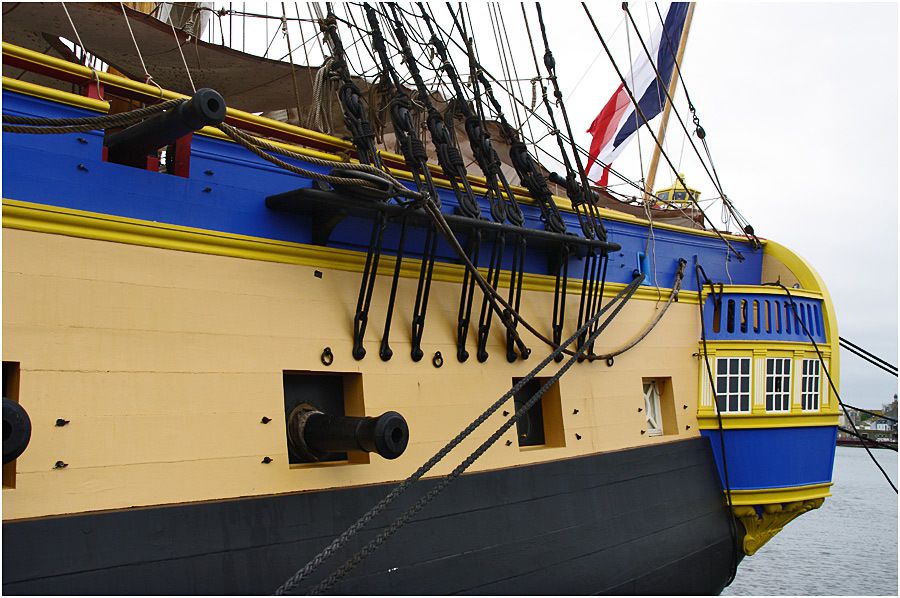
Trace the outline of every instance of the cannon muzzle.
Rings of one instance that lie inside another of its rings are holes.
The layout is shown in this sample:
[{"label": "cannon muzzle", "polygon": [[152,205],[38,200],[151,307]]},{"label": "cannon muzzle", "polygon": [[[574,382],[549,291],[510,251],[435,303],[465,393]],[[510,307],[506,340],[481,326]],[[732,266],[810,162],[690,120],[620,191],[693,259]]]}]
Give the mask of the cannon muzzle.
[{"label": "cannon muzzle", "polygon": [[318,461],[327,453],[354,451],[375,452],[386,459],[395,459],[403,453],[408,445],[409,435],[408,425],[401,414],[391,411],[387,412],[378,417],[355,417],[326,414],[308,405],[300,405],[293,410],[288,419],[288,436],[291,447],[308,461]]},{"label": "cannon muzzle", "polygon": [[24,408],[16,402],[3,396],[2,403],[3,437],[3,461],[4,465],[14,460],[23,453],[29,444],[32,428],[30,419]]},{"label": "cannon muzzle", "polygon": [[147,155],[153,154],[160,148],[173,143],[178,139],[208,125],[217,125],[223,121],[226,113],[226,105],[222,96],[213,89],[204,88],[196,91],[192,98],[174,108],[107,136],[105,143],[108,149],[108,158],[110,162],[138,167],[145,167]]}]

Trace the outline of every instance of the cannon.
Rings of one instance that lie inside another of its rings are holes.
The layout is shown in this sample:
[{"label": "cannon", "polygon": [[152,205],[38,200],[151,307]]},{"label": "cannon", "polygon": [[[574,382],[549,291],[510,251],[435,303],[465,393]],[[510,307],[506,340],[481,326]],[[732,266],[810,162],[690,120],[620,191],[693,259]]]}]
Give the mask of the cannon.
[{"label": "cannon", "polygon": [[3,397],[2,417],[3,421],[3,461],[4,465],[14,460],[23,453],[29,444],[32,428],[30,419],[24,408],[16,402],[6,397]]},{"label": "cannon", "polygon": [[107,136],[104,143],[108,152],[107,157],[110,162],[142,168],[146,166],[148,155],[153,155],[160,148],[173,143],[180,138],[209,125],[217,125],[225,119],[226,105],[222,96],[213,89],[203,88],[196,91],[192,98],[174,108]]},{"label": "cannon", "polygon": [[402,415],[396,412],[389,411],[378,417],[357,417],[327,414],[308,404],[301,404],[294,408],[288,417],[287,428],[288,441],[291,448],[307,462],[321,461],[329,453],[352,451],[374,452],[386,459],[395,459],[403,453],[408,445],[409,435],[408,425]]}]

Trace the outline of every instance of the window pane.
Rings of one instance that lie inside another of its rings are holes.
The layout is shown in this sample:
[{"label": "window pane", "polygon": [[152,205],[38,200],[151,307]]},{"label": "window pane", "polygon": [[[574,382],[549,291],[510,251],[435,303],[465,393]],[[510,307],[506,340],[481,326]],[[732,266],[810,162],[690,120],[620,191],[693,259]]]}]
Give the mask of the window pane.
[{"label": "window pane", "polygon": [[740,360],[741,366],[741,373],[744,374],[749,374],[750,360],[748,359],[742,359]]},{"label": "window pane", "polygon": [[726,374],[727,372],[728,363],[726,359],[717,359],[717,374]]},{"label": "window pane", "polygon": [[769,411],[773,410],[773,397],[769,395],[766,399],[766,409]]},{"label": "window pane", "polygon": [[740,402],[740,410],[743,411],[749,411],[749,395],[744,394],[746,395],[741,395]]},{"label": "window pane", "polygon": [[738,411],[738,399],[737,395],[729,395],[728,410],[731,411]]},{"label": "window pane", "polygon": [[741,384],[740,385],[741,392],[749,392],[749,377],[742,377],[740,380]]},{"label": "window pane", "polygon": [[737,374],[738,372],[738,368],[739,364],[737,359],[730,359],[729,362],[729,372],[732,374]]}]

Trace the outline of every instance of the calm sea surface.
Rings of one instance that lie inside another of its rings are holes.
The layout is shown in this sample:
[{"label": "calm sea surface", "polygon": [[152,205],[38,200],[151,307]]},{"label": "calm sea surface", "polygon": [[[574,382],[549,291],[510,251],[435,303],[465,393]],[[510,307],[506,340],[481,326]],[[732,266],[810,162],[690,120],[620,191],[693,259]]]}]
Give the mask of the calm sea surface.
[{"label": "calm sea surface", "polygon": [[[898,595],[898,498],[862,448],[837,447],[834,471],[832,493],[821,508],[802,515],[787,526],[752,557],[745,557],[738,569],[736,580],[721,594],[727,596],[756,595]],[[898,453],[885,449],[871,451],[897,485]]]}]

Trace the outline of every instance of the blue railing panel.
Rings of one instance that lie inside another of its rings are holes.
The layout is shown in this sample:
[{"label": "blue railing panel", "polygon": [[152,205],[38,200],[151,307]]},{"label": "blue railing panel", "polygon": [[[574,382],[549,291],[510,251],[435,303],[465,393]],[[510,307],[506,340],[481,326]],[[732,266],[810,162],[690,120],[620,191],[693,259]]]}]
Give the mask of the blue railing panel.
[{"label": "blue railing panel", "polygon": [[790,299],[786,296],[749,293],[733,293],[727,292],[722,295],[708,296],[704,308],[704,316],[708,340],[777,341],[810,342],[805,329],[817,343],[825,343],[824,325],[821,299],[793,297],[796,308],[796,314],[792,309]]}]

